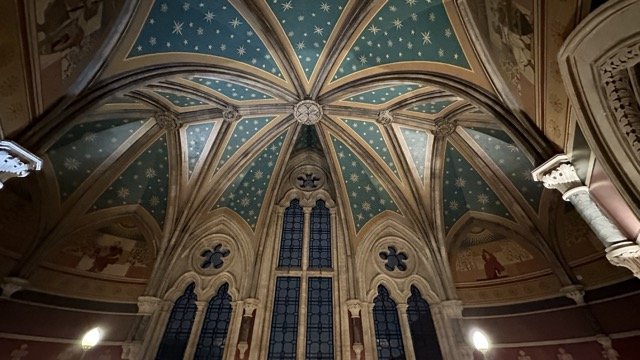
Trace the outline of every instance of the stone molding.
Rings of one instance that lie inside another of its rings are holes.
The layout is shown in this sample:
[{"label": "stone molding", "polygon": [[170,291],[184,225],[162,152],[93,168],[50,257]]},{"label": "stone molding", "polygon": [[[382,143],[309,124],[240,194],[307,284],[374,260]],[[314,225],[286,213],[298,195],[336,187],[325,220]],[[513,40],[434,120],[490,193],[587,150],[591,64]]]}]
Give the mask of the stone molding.
[{"label": "stone molding", "polygon": [[2,140],[0,143],[0,190],[4,187],[5,182],[12,178],[19,177],[25,177],[33,171],[39,171],[42,167],[42,160],[33,154],[14,142],[6,140]]},{"label": "stone molding", "polygon": [[9,298],[15,293],[24,289],[29,285],[29,281],[25,279],[16,277],[5,277],[0,285],[2,291],[1,298]]},{"label": "stone molding", "polygon": [[131,342],[126,342],[122,344],[122,353],[121,357],[125,360],[139,360],[141,355],[142,343],[137,341]]},{"label": "stone molding", "polygon": [[463,304],[461,300],[446,300],[432,305],[431,304],[431,308],[435,311],[441,313],[445,318],[452,319],[461,319],[462,317]]},{"label": "stone molding", "polygon": [[163,300],[159,298],[151,296],[140,296],[137,303],[138,309],[138,313],[142,315],[151,315],[160,309]]},{"label": "stone molding", "polygon": [[579,305],[585,305],[584,297],[585,293],[584,286],[580,285],[570,285],[564,287],[560,289],[560,293],[566,297],[571,299]]}]

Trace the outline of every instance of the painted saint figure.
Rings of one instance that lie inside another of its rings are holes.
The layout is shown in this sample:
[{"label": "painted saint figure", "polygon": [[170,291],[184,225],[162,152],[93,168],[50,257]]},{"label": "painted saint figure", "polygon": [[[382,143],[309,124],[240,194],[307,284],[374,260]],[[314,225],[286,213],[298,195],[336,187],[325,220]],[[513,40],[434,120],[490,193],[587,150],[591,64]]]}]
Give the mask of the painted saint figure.
[{"label": "painted saint figure", "polygon": [[505,268],[492,253],[489,252],[484,248],[482,254],[482,258],[484,261],[484,267],[486,278],[490,280],[500,278],[502,273],[505,271]]},{"label": "painted saint figure", "polygon": [[92,255],[88,255],[94,259],[92,266],[88,271],[93,272],[102,272],[108,265],[115,264],[119,259],[123,252],[123,248],[119,244],[115,244],[107,247],[100,247],[96,248]]}]

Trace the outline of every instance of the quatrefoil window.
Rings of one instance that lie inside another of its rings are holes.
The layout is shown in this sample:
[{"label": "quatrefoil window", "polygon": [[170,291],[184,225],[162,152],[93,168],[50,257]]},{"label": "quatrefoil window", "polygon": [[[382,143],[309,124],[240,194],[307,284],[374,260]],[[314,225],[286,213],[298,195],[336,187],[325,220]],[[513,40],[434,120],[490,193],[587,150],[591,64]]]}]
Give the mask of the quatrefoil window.
[{"label": "quatrefoil window", "polygon": [[231,252],[227,249],[223,248],[222,244],[218,244],[212,249],[208,249],[203,251],[200,255],[204,259],[200,265],[202,269],[212,268],[214,269],[218,269],[222,267],[224,263],[224,258],[228,256]]},{"label": "quatrefoil window", "polygon": [[400,252],[393,246],[389,246],[386,251],[379,252],[379,255],[382,260],[386,260],[385,267],[388,271],[393,271],[396,269],[403,271],[407,270],[407,266],[405,262],[408,258],[404,252]]}]

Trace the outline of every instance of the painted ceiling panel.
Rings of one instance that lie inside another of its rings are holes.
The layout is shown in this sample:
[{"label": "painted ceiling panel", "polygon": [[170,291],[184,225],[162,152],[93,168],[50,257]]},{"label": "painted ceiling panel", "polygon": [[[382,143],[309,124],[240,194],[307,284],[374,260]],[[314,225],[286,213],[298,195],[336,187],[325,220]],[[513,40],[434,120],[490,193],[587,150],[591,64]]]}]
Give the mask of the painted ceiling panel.
[{"label": "painted ceiling panel", "polygon": [[409,158],[414,165],[422,181],[424,182],[427,160],[427,154],[428,136],[426,131],[410,128],[401,127],[400,130],[403,139],[409,151]]},{"label": "painted ceiling panel", "polygon": [[228,142],[217,168],[218,169],[224,165],[236,152],[239,148],[243,145],[272,120],[275,116],[268,116],[264,117],[258,117],[244,118],[237,122],[230,139]]},{"label": "painted ceiling panel", "polygon": [[343,100],[349,102],[361,103],[374,105],[383,104],[422,87],[420,84],[397,84],[399,85],[386,86],[356,94]]},{"label": "painted ceiling panel", "polygon": [[116,150],[128,138],[145,123],[146,119],[123,117],[106,120],[82,123],[73,127],[56,142],[49,150],[47,154],[53,166],[58,181],[61,199],[66,200],[86,178]]},{"label": "painted ceiling panel", "polygon": [[339,67],[333,79],[338,79],[358,71],[376,66],[398,62],[415,61],[426,61],[443,63],[469,69],[469,65],[441,0],[389,0],[365,27]]},{"label": "painted ceiling panel", "polygon": [[400,212],[390,195],[360,158],[357,157],[349,147],[336,138],[332,136],[332,140],[346,187],[352,213],[354,218],[354,222],[357,232],[370,220],[379,214],[387,210],[399,213]]},{"label": "painted ceiling panel", "polygon": [[481,176],[453,146],[449,143],[447,146],[444,170],[444,188],[443,197],[445,230],[448,231],[468,210],[479,212],[483,212],[503,217],[508,219],[512,219],[511,215],[493,191]]},{"label": "painted ceiling panel", "polygon": [[199,76],[188,76],[186,79],[196,82],[231,99],[238,101],[265,100],[273,99],[273,97],[262,92],[249,87],[228,81]]},{"label": "painted ceiling panel", "polygon": [[298,0],[266,0],[286,34],[303,69],[307,79],[310,79],[322,52],[344,8],[347,0],[328,0],[320,1]]},{"label": "painted ceiling panel", "polygon": [[450,105],[454,103],[457,100],[441,100],[437,101],[428,101],[417,104],[406,109],[410,111],[433,115],[437,114],[441,112]]},{"label": "painted ceiling panel", "polygon": [[253,229],[255,229],[262,204],[275,166],[287,132],[285,131],[270,144],[265,147],[262,151],[233,181],[226,189],[214,207],[215,208],[228,208],[239,214],[249,225]]},{"label": "painted ceiling panel", "polygon": [[191,176],[201,156],[207,142],[216,124],[215,122],[201,124],[189,125],[186,129],[186,135],[188,151],[187,153],[188,159],[188,174]]},{"label": "painted ceiling panel", "polygon": [[318,134],[316,130],[315,125],[302,125],[295,143],[293,151],[294,152],[311,149],[323,152],[323,150]]},{"label": "painted ceiling panel", "polygon": [[93,206],[94,210],[129,204],[139,204],[149,211],[162,227],[164,223],[167,204],[167,199],[169,180],[169,172],[166,137],[162,136],[138,157],[109,187],[98,199]]},{"label": "painted ceiling panel", "polygon": [[353,130],[374,150],[393,172],[398,177],[398,172],[385,140],[381,132],[380,127],[378,124],[372,121],[368,121],[348,119],[343,119],[346,124]]},{"label": "painted ceiling panel", "polygon": [[534,168],[534,166],[517,146],[513,140],[503,131],[485,128],[464,128],[482,149],[509,178],[535,210],[537,211],[543,188],[542,183],[534,182],[531,176],[531,172]]},{"label": "painted ceiling panel", "polygon": [[217,56],[241,62],[254,67],[271,73],[282,78],[282,74],[265,45],[252,28],[234,7],[228,1],[208,1],[158,0],[153,5],[145,21],[144,25],[127,57],[133,58],[145,55],[167,53],[194,53]]},{"label": "painted ceiling panel", "polygon": [[159,95],[166,99],[174,105],[182,108],[196,106],[205,105],[208,104],[203,101],[197,100],[188,96],[180,95],[168,92],[158,91],[154,91]]}]

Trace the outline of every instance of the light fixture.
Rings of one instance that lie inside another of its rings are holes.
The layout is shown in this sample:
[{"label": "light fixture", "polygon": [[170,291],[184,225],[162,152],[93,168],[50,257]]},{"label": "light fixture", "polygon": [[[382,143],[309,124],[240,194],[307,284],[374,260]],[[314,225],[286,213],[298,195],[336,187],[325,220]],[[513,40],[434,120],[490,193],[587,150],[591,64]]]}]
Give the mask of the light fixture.
[{"label": "light fixture", "polygon": [[475,348],[479,351],[484,354],[488,351],[490,347],[490,343],[488,338],[482,331],[478,330],[474,330],[472,334],[472,341]]},{"label": "light fixture", "polygon": [[102,333],[101,328],[97,327],[90,330],[82,336],[81,345],[83,350],[88,350],[92,348],[98,344],[102,337]]}]

